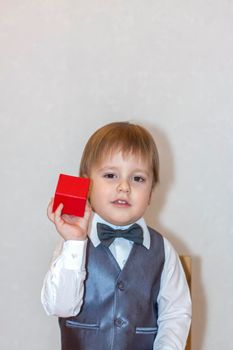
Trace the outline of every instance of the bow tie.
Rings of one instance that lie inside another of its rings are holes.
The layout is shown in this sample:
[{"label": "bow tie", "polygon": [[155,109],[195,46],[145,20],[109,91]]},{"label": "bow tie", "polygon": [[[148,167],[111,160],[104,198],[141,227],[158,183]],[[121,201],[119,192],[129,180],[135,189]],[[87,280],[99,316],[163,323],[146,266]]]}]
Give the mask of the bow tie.
[{"label": "bow tie", "polygon": [[107,247],[109,247],[114,240],[115,238],[119,238],[121,237],[129,240],[132,241],[137,244],[142,244],[143,242],[143,232],[142,227],[135,223],[127,229],[122,230],[120,229],[114,229],[111,227],[105,224],[99,223],[97,223],[97,230],[98,236],[102,244],[106,246]]}]

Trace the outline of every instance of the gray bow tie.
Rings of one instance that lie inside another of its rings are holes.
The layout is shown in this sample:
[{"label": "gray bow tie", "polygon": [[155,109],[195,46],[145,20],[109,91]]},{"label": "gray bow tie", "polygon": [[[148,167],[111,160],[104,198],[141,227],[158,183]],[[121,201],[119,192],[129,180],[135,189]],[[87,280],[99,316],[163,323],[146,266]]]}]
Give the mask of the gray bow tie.
[{"label": "gray bow tie", "polygon": [[107,247],[109,247],[114,240],[116,238],[117,238],[121,237],[129,240],[132,241],[137,244],[142,244],[143,242],[143,232],[142,227],[135,223],[127,229],[122,230],[120,229],[114,229],[111,227],[105,224],[99,223],[97,223],[97,233],[101,243]]}]

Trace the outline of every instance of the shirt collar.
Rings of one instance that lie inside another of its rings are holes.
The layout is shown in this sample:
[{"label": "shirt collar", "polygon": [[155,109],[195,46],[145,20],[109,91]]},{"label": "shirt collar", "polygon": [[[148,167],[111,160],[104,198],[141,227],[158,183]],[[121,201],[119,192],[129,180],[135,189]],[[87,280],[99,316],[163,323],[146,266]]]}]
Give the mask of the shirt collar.
[{"label": "shirt collar", "polygon": [[[116,226],[107,222],[97,214],[93,212],[92,217],[89,225],[88,234],[88,235],[94,246],[95,247],[97,247],[100,243],[97,232],[97,223],[103,223],[108,225],[115,229],[126,229],[132,225],[132,224],[124,226]],[[143,246],[147,248],[148,250],[150,247],[150,234],[147,226],[143,217],[136,221],[137,225],[138,224],[142,227],[143,233]]]}]

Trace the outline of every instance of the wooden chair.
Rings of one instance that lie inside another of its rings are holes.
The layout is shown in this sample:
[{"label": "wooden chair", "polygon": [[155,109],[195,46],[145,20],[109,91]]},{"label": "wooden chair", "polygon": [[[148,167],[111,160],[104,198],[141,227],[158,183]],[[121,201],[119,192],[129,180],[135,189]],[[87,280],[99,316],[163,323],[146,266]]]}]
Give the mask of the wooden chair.
[{"label": "wooden chair", "polygon": [[[182,265],[183,266],[187,281],[191,292],[191,257],[189,256],[180,256],[180,258]],[[185,350],[191,350],[191,330],[190,330]]]}]

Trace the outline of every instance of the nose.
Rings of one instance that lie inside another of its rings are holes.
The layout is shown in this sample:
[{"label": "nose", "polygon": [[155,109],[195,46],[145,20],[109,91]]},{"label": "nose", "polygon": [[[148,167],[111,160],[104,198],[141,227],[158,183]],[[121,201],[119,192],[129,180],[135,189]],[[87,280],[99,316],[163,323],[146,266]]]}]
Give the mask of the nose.
[{"label": "nose", "polygon": [[117,191],[120,192],[129,193],[130,191],[130,184],[127,182],[129,181],[123,180],[121,181],[120,181],[117,187]]}]

